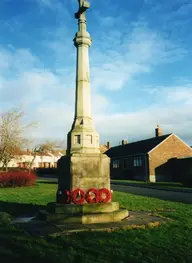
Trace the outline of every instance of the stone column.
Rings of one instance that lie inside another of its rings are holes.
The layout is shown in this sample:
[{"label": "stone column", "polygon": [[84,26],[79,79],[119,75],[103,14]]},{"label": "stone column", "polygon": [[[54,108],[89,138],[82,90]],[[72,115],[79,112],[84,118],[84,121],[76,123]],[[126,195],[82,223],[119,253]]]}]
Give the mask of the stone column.
[{"label": "stone column", "polygon": [[[76,92],[75,115],[71,130],[68,134],[68,147],[66,156],[61,157],[57,162],[58,180],[58,184],[57,199],[56,203],[49,203],[46,211],[41,211],[39,214],[39,218],[53,223],[62,224],[76,223],[84,224],[103,223],[120,221],[129,215],[127,209],[119,209],[119,203],[115,202],[111,202],[111,198],[107,199],[105,204],[100,200],[94,200],[98,203],[89,203],[89,199],[87,197],[82,200],[80,198],[81,204],[75,204],[77,200],[71,199],[71,193],[83,191],[85,193],[92,188],[96,188],[98,190],[105,188],[110,191],[110,160],[107,155],[100,153],[99,146],[99,134],[95,131],[91,115],[91,98],[90,91],[89,68],[89,62],[88,49],[91,44],[91,39],[89,34],[86,30],[86,23],[85,12],[89,5],[88,1],[84,0],[79,0],[79,11],[75,15],[79,22],[79,29],[74,39],[74,43],[77,48]],[[99,199],[103,197],[101,192],[99,192]]]},{"label": "stone column", "polygon": [[104,188],[110,189],[109,165],[110,159],[105,155],[100,153],[99,144],[99,136],[94,127],[92,118],[91,109],[90,77],[89,58],[88,50],[91,45],[91,38],[88,32],[87,33],[85,11],[89,8],[90,4],[85,0],[79,0],[79,9],[75,16],[78,21],[78,31],[75,36],[74,40],[74,44],[77,49],[76,80],[75,114],[73,123],[67,139],[67,154],[58,161],[58,172],[59,184],[58,189],[62,191],[67,190],[72,190],[79,188],[86,190],[94,187],[99,189]]},{"label": "stone column", "polygon": [[90,7],[88,1],[79,1],[79,5],[80,5],[78,13],[75,14],[75,16],[78,20],[78,31],[74,39],[74,44],[77,49],[76,79],[76,87],[75,110],[75,115],[71,130],[68,134],[68,141],[67,152],[68,154],[75,153],[99,153],[99,136],[94,127],[91,112],[91,102],[90,83],[90,79],[89,58],[88,49],[91,45],[91,38],[86,28],[86,21],[85,10]]}]

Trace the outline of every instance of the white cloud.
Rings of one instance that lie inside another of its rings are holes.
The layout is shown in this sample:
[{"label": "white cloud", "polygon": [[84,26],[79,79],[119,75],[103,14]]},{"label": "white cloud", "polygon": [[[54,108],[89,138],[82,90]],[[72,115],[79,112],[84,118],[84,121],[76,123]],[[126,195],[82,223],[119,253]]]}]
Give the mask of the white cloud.
[{"label": "white cloud", "polygon": [[169,63],[181,59],[187,52],[185,49],[172,42],[164,35],[160,32],[151,30],[147,28],[146,24],[142,24],[138,23],[132,32],[128,45],[128,49],[129,51],[128,56],[131,60],[151,65],[155,65],[163,63]]},{"label": "white cloud", "polygon": [[171,102],[171,105],[173,105],[177,104],[179,106],[177,107],[182,107],[182,105],[187,105],[191,104],[192,106],[192,81],[187,81],[189,82],[182,84],[184,85],[179,85],[165,86],[157,86],[152,88],[149,87],[143,90],[146,92],[155,99],[156,99],[156,103],[158,103],[158,101],[164,102],[164,104],[169,105]]},{"label": "white cloud", "polygon": [[61,2],[57,0],[36,0],[38,4],[42,7],[50,8],[51,9],[56,10],[62,7],[62,2]]},{"label": "white cloud", "polygon": [[2,83],[2,88],[1,101],[3,98],[3,101],[10,100],[10,93],[12,97],[11,100],[16,102],[19,101],[23,101],[23,100],[27,103],[33,103],[38,102],[42,100],[47,88],[48,88],[48,92],[52,87],[53,90],[55,86],[57,89],[58,81],[55,76],[50,72],[36,71],[32,71],[30,72],[26,72],[20,73],[18,77],[12,80],[3,80]]},{"label": "white cloud", "polygon": [[[8,45],[7,47],[0,47],[0,63],[1,73],[6,74],[9,72],[16,74],[19,72],[33,68],[35,68],[37,65],[40,66],[40,62],[38,58],[34,55],[32,55],[29,49],[16,49],[12,46]],[[5,70],[7,71],[2,71]]]},{"label": "white cloud", "polygon": [[192,85],[191,87],[187,87],[183,88],[179,87],[174,90],[172,90],[168,91],[168,101],[170,101],[176,103],[183,103],[188,104],[192,106]]},{"label": "white cloud", "polygon": [[[146,23],[139,23],[132,23],[132,30],[126,35],[120,35],[118,38],[112,29],[108,36],[104,35],[100,41],[104,41],[105,48],[103,51],[95,48],[91,53],[92,71],[92,82],[94,87],[112,90],[117,90],[121,89],[132,80],[144,73],[148,73],[154,70],[154,68],[161,64],[168,63],[172,63],[183,58],[186,55],[187,51],[176,44],[173,43],[162,34],[149,29]],[[95,44],[99,46],[99,41]]]},{"label": "white cloud", "polygon": [[[90,51],[91,75],[91,83],[94,121],[101,137],[101,142],[111,139],[113,144],[124,138],[131,140],[153,136],[155,127],[158,122],[166,133],[174,132],[184,139],[191,140],[192,119],[191,105],[192,101],[191,84],[164,87],[148,88],[146,92],[150,98],[156,98],[154,103],[133,113],[122,109],[113,113],[116,109],[115,100],[115,92],[129,85],[132,80],[138,79],[141,74],[149,74],[159,65],[172,63],[183,58],[187,51],[177,43],[173,43],[167,36],[162,33],[150,28],[146,22],[136,22],[129,25],[125,24],[120,32],[115,26],[119,19],[107,16],[101,25],[105,30],[100,30],[98,35],[94,31],[93,47]],[[53,138],[65,139],[73,120],[74,112],[75,80],[75,49],[72,45],[73,32],[63,23],[60,27],[55,30],[55,34],[50,34],[49,40],[44,40],[43,45],[53,53],[55,63],[60,61],[56,68],[46,69],[43,65],[45,61],[41,61],[40,57],[36,57],[29,49],[16,49],[12,46],[0,48],[0,102],[7,109],[12,105],[22,104],[28,114],[28,118],[39,122],[39,128],[31,134],[37,139]],[[39,0],[43,8],[47,8],[54,11],[63,16],[63,21],[69,18],[64,6],[60,1],[50,0]],[[113,30],[109,30],[106,35],[106,28],[114,26]],[[74,62],[73,66],[68,61]],[[129,97],[126,102],[129,103]]]},{"label": "white cloud", "polygon": [[53,6],[53,2],[56,2],[53,0],[36,0],[40,3],[38,4],[44,5],[48,7],[52,7]]},{"label": "white cloud", "polygon": [[[41,68],[35,68],[36,60],[29,51],[23,51],[25,63],[19,63],[15,61],[19,73],[15,78],[9,79],[1,78],[1,90],[0,97],[4,104],[6,100],[16,103],[24,104],[26,112],[30,111],[28,115],[29,119],[39,122],[39,128],[30,134],[38,140],[55,137],[59,139],[66,139],[67,133],[71,127],[74,115],[74,96],[75,78],[74,73],[69,74],[69,70],[65,69],[58,69],[57,73]],[[112,143],[116,143],[123,138],[127,138],[131,140],[153,136],[155,126],[158,122],[167,133],[174,132],[185,139],[191,139],[192,116],[191,111],[191,86],[188,82],[184,87],[179,86],[175,87],[158,87],[146,90],[150,95],[157,98],[156,103],[149,107],[133,113],[127,112],[118,112],[114,114],[106,113],[115,106],[113,101],[106,97],[96,88],[92,90],[93,114],[97,129],[100,133],[102,142],[112,138]],[[97,87],[101,85],[112,85],[109,89],[116,89],[116,86],[123,86],[127,79],[126,72],[128,72],[128,68],[124,69],[122,61],[115,61],[115,64],[107,64],[103,65],[102,71],[95,72],[95,80],[93,76],[93,85]],[[12,69],[9,63],[12,63],[14,58],[19,57],[20,51],[15,50],[15,54],[13,51],[6,51],[7,64],[5,68]],[[167,103],[163,106],[159,102],[163,99]],[[21,72],[21,70],[29,69],[31,66],[31,71],[25,71]],[[119,73],[117,79],[115,74],[117,69]],[[125,81],[122,77],[126,76]],[[181,101],[184,105],[180,106]]]},{"label": "white cloud", "polygon": [[62,20],[66,21],[67,19],[71,19],[71,14],[69,12],[68,7],[71,1],[69,0],[62,1],[58,0],[36,0],[36,1],[40,8],[40,12],[44,13],[48,8],[51,11],[57,12],[56,13],[60,20]]},{"label": "white cloud", "polygon": [[[74,106],[75,86],[75,72],[70,72],[70,69],[58,69],[55,73],[42,67],[36,68],[36,59],[29,51],[23,50],[11,50],[13,51],[8,50],[1,50],[0,55],[6,57],[6,70],[11,77],[7,78],[6,75],[0,76],[0,97],[1,105],[4,105],[5,110],[10,110],[10,104],[16,106],[22,105],[27,115],[27,121],[32,120],[37,121],[39,125],[37,130],[31,131],[28,134],[38,140],[45,138],[51,138],[54,136],[57,138],[65,138],[71,126],[73,119],[75,104]],[[93,104],[93,114],[100,113],[109,106],[109,102],[107,98],[97,92],[93,92],[92,100]],[[16,69],[16,74],[12,74],[13,69]],[[17,58],[21,60],[18,62]]]},{"label": "white cloud", "polygon": [[164,134],[169,133],[175,133],[185,140],[192,142],[192,137],[191,132],[192,124],[191,105],[186,105],[182,107],[169,107],[162,107],[154,106],[132,113],[122,113],[110,115],[101,115],[96,117],[97,123],[97,127],[99,131],[102,135],[104,140],[108,140],[108,138],[112,138],[113,145],[125,138],[130,141],[134,141],[140,139],[149,138],[154,136],[155,132],[156,125],[159,124],[163,129]]}]

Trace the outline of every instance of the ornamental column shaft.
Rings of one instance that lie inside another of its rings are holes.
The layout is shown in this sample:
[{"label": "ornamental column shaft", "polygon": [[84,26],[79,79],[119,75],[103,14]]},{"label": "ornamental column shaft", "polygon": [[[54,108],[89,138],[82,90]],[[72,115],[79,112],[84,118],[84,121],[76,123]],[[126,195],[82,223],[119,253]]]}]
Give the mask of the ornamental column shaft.
[{"label": "ornamental column shaft", "polygon": [[74,44],[77,49],[76,79],[76,85],[75,108],[75,112],[74,119],[71,130],[68,134],[67,154],[78,153],[100,153],[99,146],[99,136],[94,127],[91,112],[91,101],[90,84],[90,80],[89,57],[88,50],[91,45],[91,38],[87,30],[86,22],[87,24],[85,12],[90,6],[89,2],[85,0],[79,0],[79,9],[74,18],[78,19],[78,31],[75,36],[74,40]]},{"label": "ornamental column shaft", "polygon": [[86,117],[91,118],[91,105],[90,84],[89,59],[88,50],[91,44],[91,39],[87,31],[86,30],[86,21],[85,16],[80,18],[79,19],[79,30],[74,39],[74,44],[77,48],[77,55],[76,76],[76,89],[75,110],[75,118],[77,118]]}]

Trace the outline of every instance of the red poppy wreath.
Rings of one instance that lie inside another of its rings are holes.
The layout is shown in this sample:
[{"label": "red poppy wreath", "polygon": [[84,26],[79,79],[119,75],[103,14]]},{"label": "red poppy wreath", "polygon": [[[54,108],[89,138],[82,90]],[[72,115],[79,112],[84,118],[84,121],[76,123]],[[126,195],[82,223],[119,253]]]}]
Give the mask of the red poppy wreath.
[{"label": "red poppy wreath", "polygon": [[82,189],[78,188],[74,190],[73,190],[71,195],[72,199],[72,202],[75,204],[83,204],[85,200],[85,193]]},{"label": "red poppy wreath", "polygon": [[[109,190],[105,188],[99,190],[100,195],[99,202],[102,203],[106,203],[110,201],[111,199],[111,194],[110,190]],[[105,197],[103,197],[104,194]]]},{"label": "red poppy wreath", "polygon": [[[85,198],[88,203],[99,203],[100,198],[100,194],[98,189],[94,188],[90,188],[87,192]],[[94,196],[94,197],[91,196],[95,195]]]}]

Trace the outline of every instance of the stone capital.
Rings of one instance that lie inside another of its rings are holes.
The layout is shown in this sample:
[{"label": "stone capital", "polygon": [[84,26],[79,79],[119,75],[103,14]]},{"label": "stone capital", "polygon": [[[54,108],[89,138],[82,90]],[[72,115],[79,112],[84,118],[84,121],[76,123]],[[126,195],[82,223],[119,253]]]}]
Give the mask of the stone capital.
[{"label": "stone capital", "polygon": [[74,45],[77,47],[81,45],[86,45],[84,46],[90,47],[92,42],[90,36],[88,35],[89,36],[85,36],[79,35],[77,34],[74,39],[73,42],[74,40]]}]

